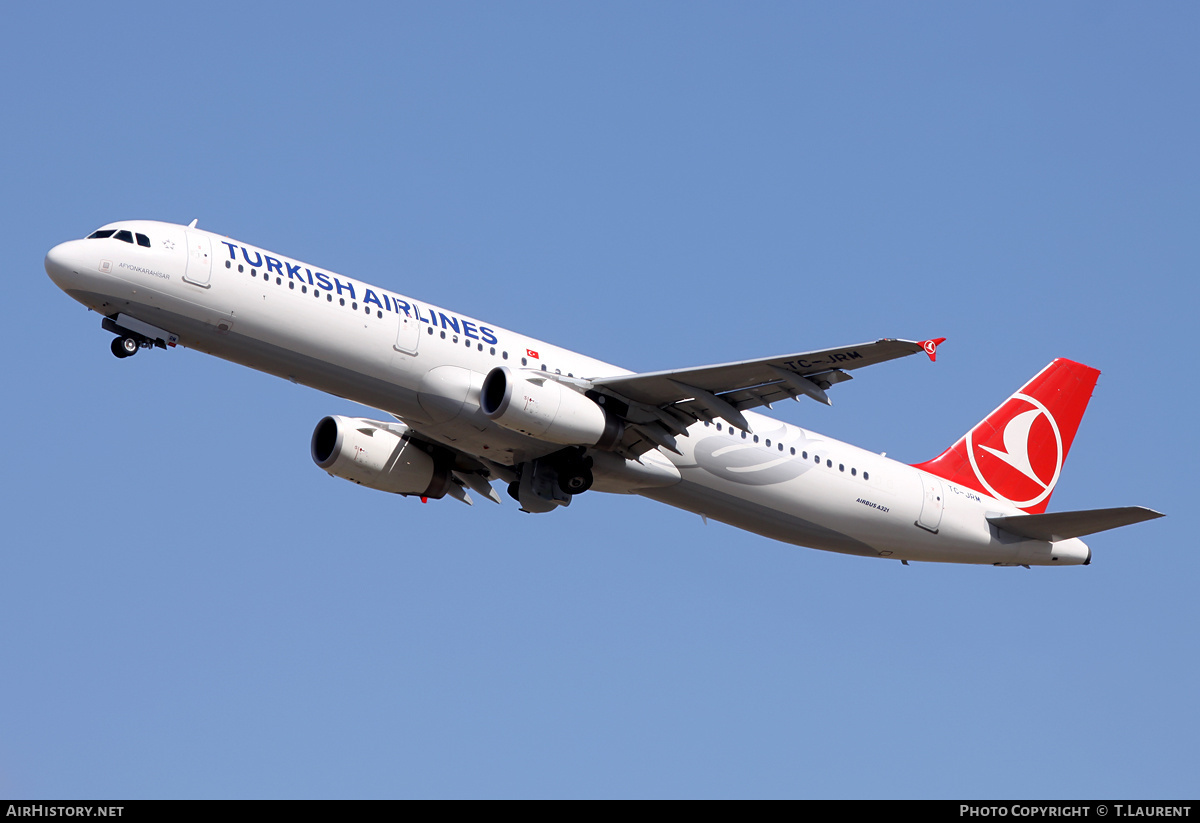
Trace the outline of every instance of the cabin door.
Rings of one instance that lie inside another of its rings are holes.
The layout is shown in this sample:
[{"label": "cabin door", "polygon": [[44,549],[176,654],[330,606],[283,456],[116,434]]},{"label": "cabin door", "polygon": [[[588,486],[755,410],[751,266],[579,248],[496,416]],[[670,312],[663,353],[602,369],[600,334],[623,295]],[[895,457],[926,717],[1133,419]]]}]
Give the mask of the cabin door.
[{"label": "cabin door", "polygon": [[927,474],[920,473],[923,489],[922,507],[916,525],[936,534],[939,529],[944,509],[944,494],[941,479]]},{"label": "cabin door", "polygon": [[185,276],[186,281],[205,288],[209,288],[211,273],[211,252],[209,236],[203,234],[187,231],[188,257]]}]

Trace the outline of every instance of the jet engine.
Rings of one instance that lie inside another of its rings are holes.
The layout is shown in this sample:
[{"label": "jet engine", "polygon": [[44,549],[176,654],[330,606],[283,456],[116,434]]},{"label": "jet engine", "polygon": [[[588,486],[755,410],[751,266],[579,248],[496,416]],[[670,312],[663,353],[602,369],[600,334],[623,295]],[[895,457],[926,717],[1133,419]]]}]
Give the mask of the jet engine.
[{"label": "jet engine", "polygon": [[446,494],[453,482],[450,465],[424,449],[406,435],[407,427],[399,423],[387,423],[360,418],[327,416],[318,423],[312,436],[311,453],[315,463],[330,474],[377,490],[404,495],[416,495],[438,499]]},{"label": "jet engine", "polygon": [[609,450],[619,441],[624,429],[624,422],[590,398],[548,377],[536,373],[530,376],[514,374],[506,365],[491,369],[485,378],[480,395],[480,406],[485,416],[508,429],[542,440],[564,445],[586,445]]}]

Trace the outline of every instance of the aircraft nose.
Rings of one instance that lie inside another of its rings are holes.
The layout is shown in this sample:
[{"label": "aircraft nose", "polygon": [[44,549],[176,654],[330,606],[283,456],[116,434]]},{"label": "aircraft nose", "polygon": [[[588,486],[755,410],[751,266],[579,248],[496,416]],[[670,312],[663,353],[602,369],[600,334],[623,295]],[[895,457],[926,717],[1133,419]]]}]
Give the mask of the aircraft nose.
[{"label": "aircraft nose", "polygon": [[44,263],[45,269],[51,280],[62,289],[66,290],[79,276],[81,270],[76,245],[78,241],[69,241],[57,245],[47,252]]},{"label": "aircraft nose", "polygon": [[61,281],[70,270],[69,255],[67,249],[68,243],[62,243],[54,247],[47,252],[44,263],[45,269],[49,277],[57,284],[61,285]]}]

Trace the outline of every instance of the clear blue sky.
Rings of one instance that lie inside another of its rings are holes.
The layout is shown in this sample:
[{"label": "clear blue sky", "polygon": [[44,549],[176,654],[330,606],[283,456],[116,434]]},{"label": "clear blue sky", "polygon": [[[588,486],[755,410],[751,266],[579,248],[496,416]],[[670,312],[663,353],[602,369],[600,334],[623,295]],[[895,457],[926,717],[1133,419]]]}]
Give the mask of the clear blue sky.
[{"label": "clear blue sky", "polygon": [[[1200,13],[1194,3],[674,4],[15,4],[4,13],[2,210],[9,257],[0,609],[0,797],[712,796],[1194,798],[1200,791],[1195,511],[1200,155]],[[870,369],[836,391],[835,405],[787,404],[785,419],[912,463],[934,456],[1056,355],[1081,360],[1104,372],[1050,510],[1143,504],[1169,517],[1094,537],[1091,567],[1029,570],[898,564],[789,547],[641,499],[589,494],[550,516],[521,515],[516,506],[399,499],[327,477],[308,457],[310,430],[325,413],[371,414],[346,402],[183,349],[115,360],[97,319],[57,290],[41,269],[47,248],[124,217],[189,222],[642,371],[896,337],[948,337],[935,366],[919,357]]]}]

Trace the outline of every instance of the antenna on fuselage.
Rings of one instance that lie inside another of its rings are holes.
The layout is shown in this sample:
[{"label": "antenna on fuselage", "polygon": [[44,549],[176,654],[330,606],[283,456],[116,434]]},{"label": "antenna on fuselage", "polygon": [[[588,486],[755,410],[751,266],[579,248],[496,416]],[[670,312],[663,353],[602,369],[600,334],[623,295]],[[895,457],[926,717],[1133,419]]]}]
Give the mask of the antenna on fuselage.
[{"label": "antenna on fuselage", "polygon": [[188,225],[188,228],[196,228],[198,222],[198,218],[194,218]]}]

